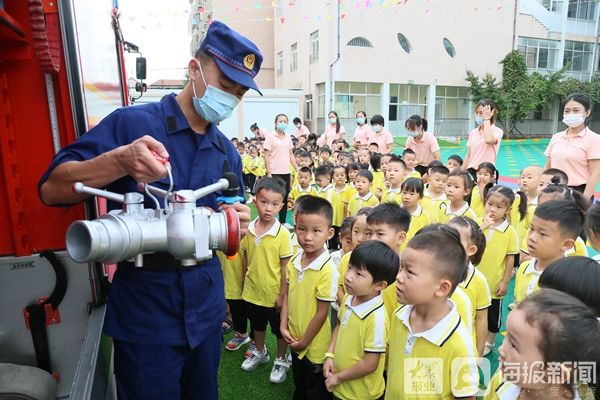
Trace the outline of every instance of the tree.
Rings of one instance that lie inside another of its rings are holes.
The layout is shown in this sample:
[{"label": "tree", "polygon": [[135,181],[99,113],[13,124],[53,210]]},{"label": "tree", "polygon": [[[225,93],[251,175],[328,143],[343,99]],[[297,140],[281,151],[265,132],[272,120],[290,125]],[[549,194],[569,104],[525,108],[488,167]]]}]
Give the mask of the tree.
[{"label": "tree", "polygon": [[498,83],[492,75],[488,74],[481,79],[468,70],[466,79],[470,86],[470,93],[473,98],[478,99],[488,98],[495,101],[499,108],[498,121],[503,125],[509,136],[515,131],[523,135],[515,126],[533,112],[540,110],[547,104],[551,103],[557,94],[559,85],[564,71],[563,69],[548,75],[542,75],[536,72],[528,74],[527,65],[525,59],[518,51],[514,50],[505,56],[505,58],[499,63],[503,65],[502,82]]}]

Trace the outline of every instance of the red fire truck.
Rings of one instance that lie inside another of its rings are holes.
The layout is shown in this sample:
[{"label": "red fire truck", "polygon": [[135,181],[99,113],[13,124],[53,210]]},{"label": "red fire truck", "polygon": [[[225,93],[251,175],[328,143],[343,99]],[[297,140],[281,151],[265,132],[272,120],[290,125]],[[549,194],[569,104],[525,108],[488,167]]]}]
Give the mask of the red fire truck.
[{"label": "red fire truck", "polygon": [[[73,141],[114,109],[128,104],[128,91],[124,68],[124,50],[137,50],[135,46],[124,41],[119,28],[117,0],[0,0],[0,217],[0,395],[21,391],[32,398],[68,398],[77,399],[110,398],[110,342],[101,335],[107,284],[101,264],[76,264],[65,253],[65,232],[71,221],[97,215],[97,204],[91,201],[83,205],[66,208],[46,207],[39,199],[37,189],[38,180],[58,150]],[[145,62],[141,63],[138,78],[144,75]]]}]

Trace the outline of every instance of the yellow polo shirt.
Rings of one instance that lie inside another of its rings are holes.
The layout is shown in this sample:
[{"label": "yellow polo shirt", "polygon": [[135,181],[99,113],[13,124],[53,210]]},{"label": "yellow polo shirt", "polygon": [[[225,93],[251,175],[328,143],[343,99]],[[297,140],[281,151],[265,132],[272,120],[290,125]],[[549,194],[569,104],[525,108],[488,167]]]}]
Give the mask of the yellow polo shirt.
[{"label": "yellow polo shirt", "polygon": [[521,200],[519,196],[516,196],[509,214],[510,218],[510,222],[512,226],[516,227],[519,240],[519,244],[525,238],[529,230],[530,226],[535,210],[537,207],[537,197],[530,202],[527,207],[527,212],[525,216],[522,220],[520,219],[519,208]]},{"label": "yellow polo shirt", "polygon": [[521,263],[515,276],[515,287],[514,291],[515,301],[517,304],[523,301],[529,295],[539,290],[538,282],[543,270],[536,269],[537,260],[534,256],[531,260]]},{"label": "yellow polo shirt", "polygon": [[385,189],[385,179],[384,172],[382,171],[371,171],[373,176],[373,181],[372,190],[375,191],[378,189],[382,191]]},{"label": "yellow polo shirt", "polygon": [[258,177],[262,177],[266,175],[266,168],[264,162],[264,158],[260,157],[254,157],[256,158],[251,158],[249,167],[250,173]]},{"label": "yellow polo shirt", "polygon": [[333,209],[333,221],[332,225],[340,228],[346,216],[344,212],[345,206],[348,203],[350,191],[350,186],[347,184],[340,190],[334,187],[332,191],[333,193],[331,202]]},{"label": "yellow polo shirt", "polygon": [[401,189],[399,188],[385,188],[382,193],[381,199],[381,203],[390,202],[397,203],[395,204],[402,205],[402,198]]},{"label": "yellow polo shirt", "polygon": [[475,213],[478,218],[483,218],[485,214],[485,205],[484,201],[481,197],[481,193],[479,187],[480,186],[474,186],[472,190],[471,200],[470,205],[471,208]]},{"label": "yellow polo shirt", "polygon": [[249,154],[244,154],[241,156],[242,166],[243,167],[242,170],[243,174],[247,174],[251,173],[250,166],[252,158],[251,157]]},{"label": "yellow polo shirt", "polygon": [[457,286],[454,291],[450,298],[455,305],[458,312],[461,318],[461,320],[466,329],[472,334],[474,333],[473,329],[475,322],[474,315],[475,317],[475,309],[471,302],[470,298],[466,292],[461,286]]},{"label": "yellow polo shirt", "polygon": [[447,201],[440,205],[438,217],[438,221],[441,223],[446,224],[455,217],[462,216],[468,217],[474,220],[477,220],[477,216],[466,201],[464,203],[458,210],[452,210],[451,208],[450,201]]},{"label": "yellow polo shirt", "polygon": [[[290,333],[293,337],[299,338],[303,337],[309,324],[316,314],[318,301],[322,301],[331,303],[336,301],[338,282],[336,267],[332,262],[328,250],[324,252],[307,266],[303,268],[301,262],[304,253],[302,249],[288,264],[286,277],[288,284],[288,325]],[[331,337],[331,326],[328,315],[326,320],[316,335],[307,347],[298,354],[300,360],[305,356],[314,364],[324,364],[324,354],[327,350]]]},{"label": "yellow polo shirt", "polygon": [[491,379],[484,394],[483,399],[486,400],[517,400],[519,397],[521,388],[512,383],[505,381],[501,370],[498,369]]},{"label": "yellow polo shirt", "polygon": [[[476,361],[477,354],[472,336],[462,322],[455,305],[450,301],[452,308],[435,326],[424,332],[413,333],[410,323],[410,316],[413,306],[407,305],[399,307],[394,314],[390,325],[388,357],[391,361],[388,365],[385,399],[391,400],[401,399],[405,400],[420,399],[452,399],[456,397],[466,397],[473,396],[478,392],[479,376]],[[452,377],[462,377],[459,382],[453,382]]]},{"label": "yellow polo shirt", "polygon": [[448,200],[444,192],[438,196],[434,196],[427,187],[424,192],[424,196],[418,203],[427,211],[430,216],[432,223],[436,223],[440,221],[438,221],[441,204]]},{"label": "yellow polo shirt", "polygon": [[333,198],[335,190],[334,189],[334,185],[330,183],[326,186],[325,187],[316,189],[317,195],[319,197],[323,198],[327,200],[331,203],[333,202]]},{"label": "yellow polo shirt", "polygon": [[485,276],[476,268],[470,263],[469,263],[467,275],[466,279],[458,285],[463,288],[469,297],[473,306],[475,312],[489,308],[491,305],[491,293]]},{"label": "yellow polo shirt", "polygon": [[507,220],[505,220],[496,227],[489,227],[483,231],[487,241],[485,250],[481,261],[477,267],[486,278],[493,299],[498,299],[503,297],[496,296],[494,292],[497,286],[503,279],[506,266],[506,256],[518,254],[519,248],[516,230]]},{"label": "yellow polo shirt", "polygon": [[347,293],[347,292],[344,279],[345,274],[348,268],[349,262],[350,257],[352,253],[352,251],[350,251],[342,256],[338,269],[339,276],[339,280],[338,285],[343,287],[344,293],[348,294]]},{"label": "yellow polo shirt", "polygon": [[243,282],[242,254],[238,253],[232,257],[228,257],[218,250],[216,253],[221,263],[223,274],[224,283],[225,299],[232,300],[242,300]]},{"label": "yellow polo shirt", "polygon": [[281,259],[292,257],[292,251],[289,231],[282,226],[276,219],[271,228],[260,237],[256,235],[255,225],[258,218],[249,224],[248,233],[242,240],[240,244],[240,252],[245,252],[247,259],[247,270],[242,295],[242,300],[261,306],[274,308],[276,299],[281,289]]},{"label": "yellow polo shirt", "polygon": [[346,381],[334,387],[333,392],[337,398],[348,400],[378,399],[385,392],[385,382],[383,376],[385,361],[385,354],[387,346],[387,337],[389,326],[389,319],[383,305],[383,299],[379,296],[358,305],[352,306],[353,296],[346,296],[338,312],[338,318],[340,322],[334,353],[334,365],[335,371],[342,371],[351,367],[364,359],[365,353],[381,353],[377,369],[368,375],[352,380]]},{"label": "yellow polo shirt", "polygon": [[297,199],[303,196],[308,195],[317,196],[317,190],[311,185],[309,186],[305,189],[301,188],[299,185],[295,185],[291,190],[288,197],[295,203]]},{"label": "yellow polo shirt", "polygon": [[372,192],[368,192],[363,198],[357,193],[349,199],[348,208],[348,215],[352,216],[356,215],[359,210],[364,207],[374,207],[378,205],[379,201],[375,195]]},{"label": "yellow polo shirt", "polygon": [[407,171],[407,176],[406,174],[405,180],[409,178],[416,178],[421,179],[422,177],[420,173],[416,170],[411,171],[413,172]]},{"label": "yellow polo shirt", "polygon": [[415,235],[420,229],[432,223],[431,217],[427,211],[418,203],[415,211],[411,213],[411,220],[409,229],[406,235],[405,241],[401,244],[400,249],[401,253],[405,249],[408,243]]}]

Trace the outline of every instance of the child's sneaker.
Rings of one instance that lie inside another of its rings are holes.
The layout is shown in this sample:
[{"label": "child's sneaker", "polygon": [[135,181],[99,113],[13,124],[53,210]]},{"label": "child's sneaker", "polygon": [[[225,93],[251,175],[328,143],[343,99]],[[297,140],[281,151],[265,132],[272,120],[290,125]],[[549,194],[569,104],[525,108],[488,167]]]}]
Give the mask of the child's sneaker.
[{"label": "child's sneaker", "polygon": [[277,357],[272,368],[270,376],[270,383],[283,383],[286,379],[287,372],[291,365],[283,358]]},{"label": "child's sneaker", "polygon": [[509,309],[512,310],[516,308],[517,306],[517,305],[514,301],[512,304],[511,302],[508,306]]},{"label": "child's sneaker", "polygon": [[286,357],[287,364],[288,363],[291,367],[293,359],[292,357],[292,354],[290,353],[288,353]]},{"label": "child's sneaker", "polygon": [[254,341],[252,340],[250,345],[248,347],[244,355],[246,357],[244,358],[249,358],[253,353],[257,351],[256,345]]},{"label": "child's sneaker", "polygon": [[237,350],[242,346],[250,342],[251,338],[247,335],[244,335],[237,332],[235,332],[233,338],[229,340],[225,347],[228,350],[233,351]]},{"label": "child's sneaker", "polygon": [[243,361],[241,367],[244,371],[249,372],[254,370],[261,364],[268,363],[270,360],[266,347],[262,352],[254,351],[248,358]]}]

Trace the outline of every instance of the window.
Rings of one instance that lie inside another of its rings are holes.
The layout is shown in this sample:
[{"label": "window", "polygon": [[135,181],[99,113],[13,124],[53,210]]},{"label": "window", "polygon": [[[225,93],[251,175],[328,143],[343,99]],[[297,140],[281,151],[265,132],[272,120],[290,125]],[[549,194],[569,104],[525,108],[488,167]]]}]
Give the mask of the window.
[{"label": "window", "polygon": [[316,31],[311,33],[310,36],[310,61],[313,62],[318,60],[319,56],[319,32],[318,30]]},{"label": "window", "polygon": [[308,121],[312,120],[313,116],[313,98],[312,94],[307,94],[309,95],[305,95],[305,110],[304,119],[305,121],[309,120]]},{"label": "window", "polygon": [[568,5],[568,18],[589,21],[594,21],[596,12],[596,7],[598,7],[598,0],[569,0]]},{"label": "window", "polygon": [[298,66],[298,49],[297,42],[291,45],[291,58],[290,71],[294,71],[297,70]]},{"label": "window", "polygon": [[436,86],[436,119],[469,119],[470,115],[469,98],[468,88],[460,87],[456,87]]},{"label": "window", "polygon": [[277,76],[281,76],[283,73],[283,52],[281,51],[277,53],[276,58],[277,70],[276,72]]},{"label": "window", "polygon": [[548,10],[554,12],[561,13],[562,11],[562,2],[565,0],[537,0]]},{"label": "window", "polygon": [[399,43],[403,49],[406,53],[410,53],[412,49],[411,45],[406,36],[400,33],[397,34],[397,39]]},{"label": "window", "polygon": [[381,107],[381,84],[377,83],[349,82],[335,82],[335,109],[340,118],[350,118],[355,116],[356,112],[361,111],[365,111],[367,115],[371,115],[380,113]]},{"label": "window", "polygon": [[522,37],[518,37],[518,50],[525,58],[528,68],[532,69],[555,70],[557,69],[557,61],[559,45],[559,41]]},{"label": "window", "polygon": [[569,71],[584,72],[591,72],[591,69],[593,57],[593,48],[594,44],[590,42],[584,42],[568,41],[565,41],[565,49],[563,62],[563,66],[571,64]]},{"label": "window", "polygon": [[317,89],[318,100],[317,105],[317,117],[325,117],[325,83],[321,83],[316,85]]},{"label": "window", "polygon": [[410,116],[414,114],[418,114],[422,116],[426,115],[427,96],[428,86],[423,85],[390,84],[389,117],[389,121],[404,121]]},{"label": "window", "polygon": [[368,47],[372,48],[373,47],[370,41],[365,38],[361,37],[356,37],[352,39],[347,43],[347,46],[360,47]]},{"label": "window", "polygon": [[448,38],[443,38],[443,44],[446,51],[451,58],[455,57],[456,53],[455,49],[453,45]]}]

